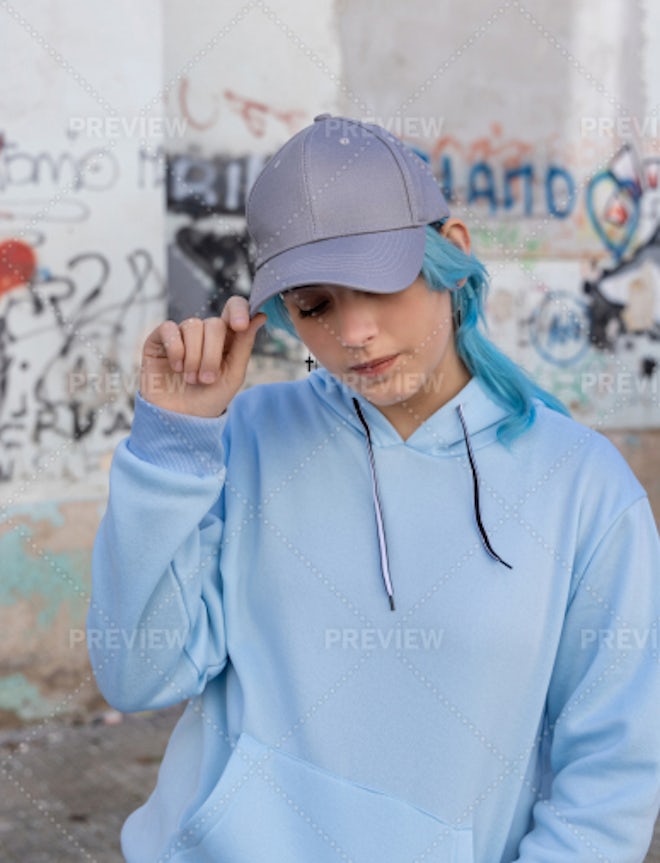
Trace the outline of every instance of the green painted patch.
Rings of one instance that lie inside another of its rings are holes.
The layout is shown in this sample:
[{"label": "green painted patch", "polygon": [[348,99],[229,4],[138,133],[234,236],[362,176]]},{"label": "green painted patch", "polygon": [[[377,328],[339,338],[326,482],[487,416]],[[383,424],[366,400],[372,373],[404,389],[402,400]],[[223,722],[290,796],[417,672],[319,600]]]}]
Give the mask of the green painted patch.
[{"label": "green painted patch", "polygon": [[57,702],[43,697],[37,688],[20,673],[16,673],[0,679],[0,710],[12,712],[25,721],[42,719],[54,715],[58,708]]},{"label": "green painted patch", "polygon": [[[31,526],[21,521],[0,538],[0,559],[2,563],[2,577],[0,581],[0,606],[10,606],[18,600],[27,600],[37,611],[37,624],[40,629],[46,629],[52,624],[63,604],[67,606],[68,620],[77,621],[84,619],[89,598],[90,550],[74,550],[70,552],[55,554],[34,541]],[[38,514],[53,521],[52,512]],[[33,514],[31,519],[36,522],[42,520]]]}]

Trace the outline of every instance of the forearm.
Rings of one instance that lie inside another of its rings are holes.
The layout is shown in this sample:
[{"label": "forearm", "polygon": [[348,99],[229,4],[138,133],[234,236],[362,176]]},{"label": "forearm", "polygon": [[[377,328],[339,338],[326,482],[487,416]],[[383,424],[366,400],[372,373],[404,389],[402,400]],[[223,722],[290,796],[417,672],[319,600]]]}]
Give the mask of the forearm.
[{"label": "forearm", "polygon": [[[122,710],[136,710],[176,703],[201,690],[209,676],[219,671],[225,661],[224,630],[218,558],[222,527],[218,503],[224,476],[220,455],[209,447],[218,435],[219,424],[208,426],[209,442],[203,441],[198,423],[191,428],[183,421],[170,423],[166,445],[149,449],[149,438],[156,430],[149,421],[161,422],[162,412],[144,418],[144,404],[136,416],[135,452],[128,440],[119,445],[112,463],[109,504],[97,534],[93,555],[92,597],[88,617],[88,646],[97,681],[106,698]],[[206,462],[197,476],[192,472],[196,462],[192,452],[201,453]],[[178,439],[193,434],[194,442]]]}]

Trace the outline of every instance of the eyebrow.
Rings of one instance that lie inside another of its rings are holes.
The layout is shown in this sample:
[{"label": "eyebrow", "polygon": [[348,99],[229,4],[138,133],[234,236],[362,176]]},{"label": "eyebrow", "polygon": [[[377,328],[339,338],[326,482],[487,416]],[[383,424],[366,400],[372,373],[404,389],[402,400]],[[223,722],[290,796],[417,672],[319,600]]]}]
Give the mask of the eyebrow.
[{"label": "eyebrow", "polygon": [[287,289],[285,291],[281,292],[281,296],[291,295],[299,291],[304,291],[323,290],[325,286],[318,284],[314,285],[310,284],[311,285],[302,285]]}]

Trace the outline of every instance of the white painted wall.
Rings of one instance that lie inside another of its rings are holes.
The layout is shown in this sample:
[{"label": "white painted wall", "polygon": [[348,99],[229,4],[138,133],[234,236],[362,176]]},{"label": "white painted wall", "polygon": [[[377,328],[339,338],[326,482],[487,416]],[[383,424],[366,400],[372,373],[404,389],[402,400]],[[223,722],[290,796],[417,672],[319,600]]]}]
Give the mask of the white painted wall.
[{"label": "white painted wall", "polygon": [[198,0],[193,6],[185,0],[164,0],[165,68],[169,116],[185,119],[187,126],[185,135],[169,144],[178,149],[191,145],[204,155],[227,154],[269,154],[317,113],[336,110],[339,91],[340,55],[334,16],[334,4],[329,0],[317,0],[311,5],[296,0],[278,0],[272,3],[246,3],[241,0],[227,0],[220,4],[211,0]]},{"label": "white painted wall", "polygon": [[[91,473],[102,474],[101,463],[130,423],[138,343],[146,329],[164,310],[164,274],[162,188],[156,171],[140,157],[140,150],[156,151],[162,140],[155,122],[161,111],[162,59],[160,3],[148,0],[138,6],[125,0],[110,5],[71,0],[64,15],[60,6],[48,0],[32,0],[19,8],[1,9],[4,48],[0,53],[0,97],[4,145],[0,153],[0,266],[2,333],[0,337],[0,466],[4,479],[21,483],[27,478],[87,481]],[[13,267],[15,253],[7,244],[8,239],[33,248],[37,266],[30,284]]]}]

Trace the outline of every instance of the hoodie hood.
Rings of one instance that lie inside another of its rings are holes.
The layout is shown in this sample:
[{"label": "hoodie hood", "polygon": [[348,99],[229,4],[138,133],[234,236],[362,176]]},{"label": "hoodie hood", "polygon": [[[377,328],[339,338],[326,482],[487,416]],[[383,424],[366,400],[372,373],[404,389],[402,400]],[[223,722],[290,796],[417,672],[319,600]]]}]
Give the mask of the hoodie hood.
[{"label": "hoodie hood", "polygon": [[372,444],[376,447],[403,445],[431,455],[442,456],[466,456],[465,437],[458,410],[460,404],[473,450],[477,450],[495,441],[498,424],[510,414],[505,408],[494,402],[478,378],[472,377],[462,389],[419,426],[417,430],[405,441],[381,411],[367,400],[324,369],[317,369],[309,375],[308,381],[317,395],[323,400],[328,407],[353,426],[361,435],[366,433],[353,405],[356,399],[370,430]]},{"label": "hoodie hood", "polygon": [[492,546],[481,516],[479,492],[479,473],[474,452],[478,449],[496,440],[497,425],[509,414],[488,396],[481,382],[475,376],[451,399],[444,404],[405,441],[380,410],[322,368],[310,375],[309,381],[315,391],[331,408],[352,425],[364,436],[372,487],[372,499],[379,550],[381,573],[391,611],[395,610],[394,591],[390,570],[386,530],[381,506],[374,446],[383,447],[397,445],[407,446],[431,455],[467,456],[467,462],[472,475],[474,516],[484,549],[488,555],[508,569],[512,569],[511,565],[501,558]]}]

